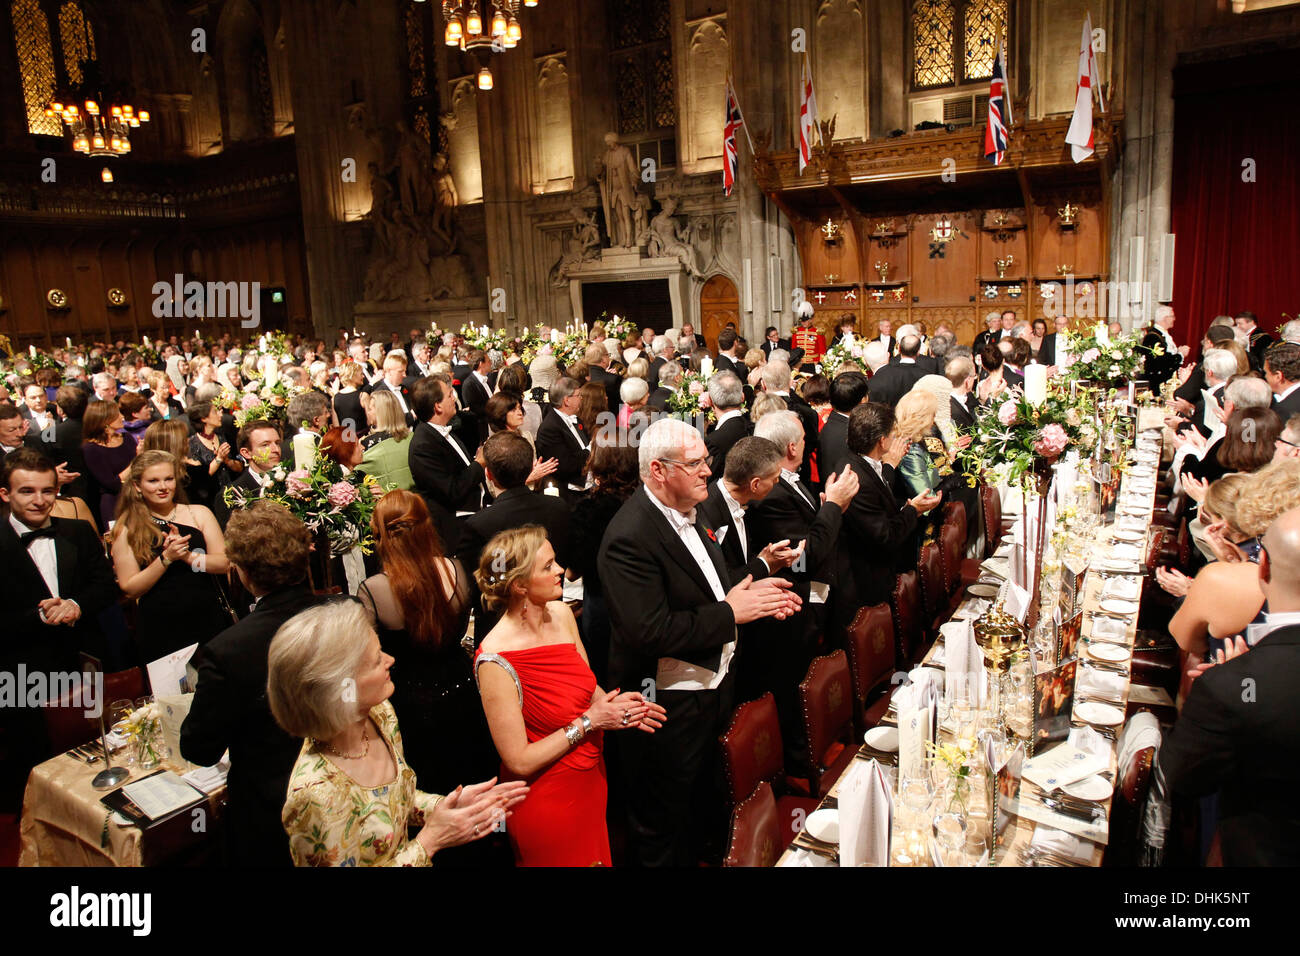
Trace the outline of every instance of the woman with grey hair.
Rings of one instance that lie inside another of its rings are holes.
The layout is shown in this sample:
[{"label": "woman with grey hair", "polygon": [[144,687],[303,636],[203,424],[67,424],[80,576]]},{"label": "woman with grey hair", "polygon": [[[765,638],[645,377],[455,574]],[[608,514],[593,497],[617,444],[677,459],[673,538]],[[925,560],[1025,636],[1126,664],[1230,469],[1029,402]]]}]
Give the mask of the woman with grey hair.
[{"label": "woman with grey hair", "polygon": [[628,428],[630,418],[633,413],[645,407],[649,394],[649,384],[641,377],[629,377],[622,382],[619,388],[621,404],[618,414],[617,422],[618,428],[624,429]]},{"label": "woman with grey hair", "polygon": [[[529,791],[524,781],[497,784],[496,778],[471,786],[463,786],[444,797],[418,791],[415,772],[406,764],[395,712],[388,700],[394,689],[388,673],[395,659],[385,653],[359,602],[332,602],[300,612],[280,627],[269,648],[267,694],[272,716],[287,733],[305,740],[292,772],[282,817],[295,866],[425,866],[438,851],[470,842],[491,833]],[[415,838],[408,839],[408,826],[421,826]]]}]

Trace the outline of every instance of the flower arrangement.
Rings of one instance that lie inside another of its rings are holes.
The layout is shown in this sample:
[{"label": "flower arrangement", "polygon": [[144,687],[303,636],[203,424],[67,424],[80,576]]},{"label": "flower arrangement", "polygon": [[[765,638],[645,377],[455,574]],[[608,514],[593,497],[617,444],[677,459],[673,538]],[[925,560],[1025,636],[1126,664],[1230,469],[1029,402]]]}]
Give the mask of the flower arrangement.
[{"label": "flower arrangement", "polygon": [[151,702],[146,705],[133,711],[125,721],[123,730],[134,740],[137,762],[141,770],[152,769],[160,764],[166,755],[162,739],[161,710],[157,702]]},{"label": "flower arrangement", "polygon": [[1078,449],[1081,455],[1089,455],[1097,439],[1090,403],[1093,398],[1088,390],[1080,390],[1071,398],[1067,386],[1053,385],[1042,404],[1036,405],[1028,401],[1020,389],[1013,390],[999,403],[992,404],[978,414],[973,426],[966,431],[973,437],[970,445],[956,453],[955,458],[972,488],[981,478],[998,483],[1019,483],[1027,485],[1036,465],[1043,461],[1051,463],[1070,447]]},{"label": "flower arrangement", "polygon": [[[1141,373],[1145,354],[1138,350],[1142,338],[1137,332],[1110,337],[1100,338],[1095,334],[1066,332],[1066,347],[1069,353],[1074,356],[1074,362],[1066,371],[1067,378],[1077,381],[1096,381],[1109,385],[1133,379]],[[1152,351],[1158,355],[1163,353],[1163,348],[1157,344]]]},{"label": "flower arrangement", "polygon": [[640,331],[638,327],[630,318],[615,315],[609,319],[603,312],[600,319],[604,326],[607,337],[621,342]]},{"label": "flower arrangement", "polygon": [[974,740],[963,742],[937,744],[933,742],[927,742],[927,748],[932,759],[946,767],[948,774],[949,799],[948,812],[958,812],[965,813],[970,794],[975,750]]},{"label": "flower arrangement", "polygon": [[831,346],[823,356],[820,363],[823,374],[828,378],[834,378],[845,362],[855,362],[861,367],[865,367],[865,358],[864,353],[866,344],[864,340],[855,338],[851,344],[846,344],[843,340]]},{"label": "flower arrangement", "polygon": [[[271,471],[260,498],[275,501],[285,506],[315,534],[324,535],[329,541],[332,555],[342,554],[356,547],[369,554],[373,543],[370,528],[379,488],[374,478],[354,471],[346,476],[338,464],[325,455],[317,454],[310,468],[299,468],[290,472],[281,465]],[[230,486],[223,493],[228,506],[242,508],[258,499],[258,495]]]},{"label": "flower arrangement", "polygon": [[716,418],[716,413],[707,389],[707,381],[701,373],[692,371],[684,374],[677,388],[669,394],[666,403],[673,415],[684,420],[694,421],[703,414],[710,423]]},{"label": "flower arrangement", "polygon": [[272,331],[260,335],[258,339],[257,350],[260,354],[274,357],[279,361],[294,361],[294,346],[288,336],[281,332]]},{"label": "flower arrangement", "polygon": [[469,349],[480,349],[485,352],[493,350],[505,351],[509,341],[505,330],[491,327],[485,325],[477,326],[467,324],[462,326],[459,335]]}]

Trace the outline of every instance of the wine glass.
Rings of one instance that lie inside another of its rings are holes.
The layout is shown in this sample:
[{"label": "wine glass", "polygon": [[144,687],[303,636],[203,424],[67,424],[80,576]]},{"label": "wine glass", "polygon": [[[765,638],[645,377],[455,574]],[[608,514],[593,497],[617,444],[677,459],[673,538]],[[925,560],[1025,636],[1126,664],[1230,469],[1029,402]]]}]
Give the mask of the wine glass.
[{"label": "wine glass", "polygon": [[945,866],[960,866],[967,839],[967,828],[965,820],[958,813],[941,813],[934,818],[933,831],[940,850]]}]

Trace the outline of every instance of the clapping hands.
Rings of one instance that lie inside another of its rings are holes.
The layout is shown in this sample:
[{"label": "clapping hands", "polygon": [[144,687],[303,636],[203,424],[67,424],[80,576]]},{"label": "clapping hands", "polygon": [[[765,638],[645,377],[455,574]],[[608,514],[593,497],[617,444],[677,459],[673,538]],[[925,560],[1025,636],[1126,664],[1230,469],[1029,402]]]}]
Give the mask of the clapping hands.
[{"label": "clapping hands", "polygon": [[744,624],[765,617],[773,617],[779,620],[784,620],[800,610],[802,602],[798,595],[790,591],[793,582],[783,578],[770,577],[755,581],[752,575],[748,575],[727,593],[725,600],[732,608],[736,624]]}]

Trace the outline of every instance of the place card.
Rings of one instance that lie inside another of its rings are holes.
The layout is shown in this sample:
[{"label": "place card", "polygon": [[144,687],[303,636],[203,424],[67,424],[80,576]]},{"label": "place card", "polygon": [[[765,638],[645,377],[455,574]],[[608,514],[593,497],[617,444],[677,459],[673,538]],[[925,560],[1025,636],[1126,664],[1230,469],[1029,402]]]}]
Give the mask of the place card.
[{"label": "place card", "polygon": [[1050,792],[1108,769],[1109,763],[1107,757],[1074,746],[1068,743],[1062,743],[1027,760],[1023,767],[1023,777],[1046,791]]}]

